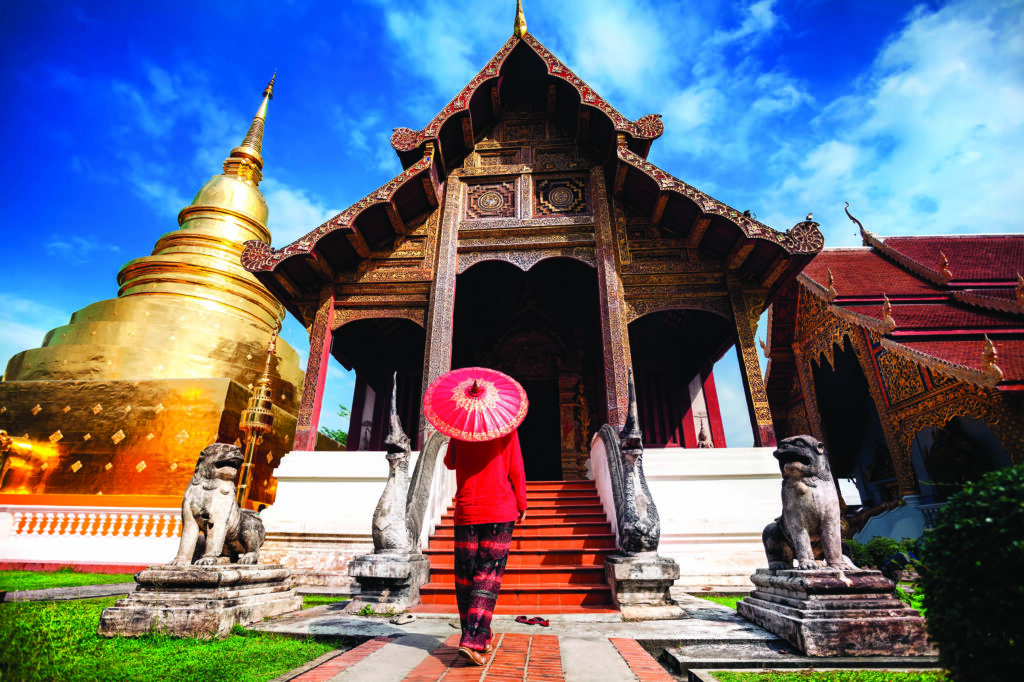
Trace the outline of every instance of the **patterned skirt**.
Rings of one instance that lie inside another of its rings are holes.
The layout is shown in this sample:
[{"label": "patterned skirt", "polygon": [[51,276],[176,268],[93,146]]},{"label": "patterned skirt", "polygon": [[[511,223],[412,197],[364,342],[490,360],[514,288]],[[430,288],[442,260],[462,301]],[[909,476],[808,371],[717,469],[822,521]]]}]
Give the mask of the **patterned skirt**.
[{"label": "patterned skirt", "polygon": [[455,589],[462,630],[460,645],[480,652],[486,647],[491,637],[491,623],[506,564],[514,523],[510,522],[455,526],[455,544],[454,555]]}]

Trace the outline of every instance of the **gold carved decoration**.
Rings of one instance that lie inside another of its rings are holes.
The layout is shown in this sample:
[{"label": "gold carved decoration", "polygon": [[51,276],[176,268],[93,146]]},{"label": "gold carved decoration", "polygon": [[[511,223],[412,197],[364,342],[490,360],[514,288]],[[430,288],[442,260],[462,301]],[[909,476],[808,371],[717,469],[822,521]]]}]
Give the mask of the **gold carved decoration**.
[{"label": "gold carved decoration", "polygon": [[911,398],[925,391],[926,387],[920,371],[917,365],[906,361],[891,352],[881,352],[876,357],[880,372],[884,378],[888,396],[891,403],[899,403]]},{"label": "gold carved decoration", "polygon": [[998,358],[994,345],[987,335],[985,337],[985,343],[982,354],[983,370],[985,374],[993,379],[993,384],[997,383],[1003,379],[1003,373],[996,363]]},{"label": "gold carved decoration", "polygon": [[888,298],[883,294],[884,301],[882,309],[882,332],[887,335],[891,334],[895,330],[897,325],[892,315],[892,306]]},{"label": "gold carved decoration", "polygon": [[944,279],[947,283],[953,279],[953,276],[949,268],[949,263],[948,259],[944,253],[940,251],[940,273]]}]

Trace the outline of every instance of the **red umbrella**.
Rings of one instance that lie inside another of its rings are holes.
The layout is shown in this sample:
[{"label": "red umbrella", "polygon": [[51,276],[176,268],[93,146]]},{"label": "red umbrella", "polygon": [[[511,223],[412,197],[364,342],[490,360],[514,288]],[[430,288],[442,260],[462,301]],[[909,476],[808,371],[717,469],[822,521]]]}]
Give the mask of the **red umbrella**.
[{"label": "red umbrella", "polygon": [[444,435],[466,441],[488,441],[509,434],[521,424],[527,413],[528,403],[526,392],[519,383],[507,375],[496,370],[478,367],[471,367],[451,371],[443,375],[430,384],[424,396],[424,414],[428,422]]}]

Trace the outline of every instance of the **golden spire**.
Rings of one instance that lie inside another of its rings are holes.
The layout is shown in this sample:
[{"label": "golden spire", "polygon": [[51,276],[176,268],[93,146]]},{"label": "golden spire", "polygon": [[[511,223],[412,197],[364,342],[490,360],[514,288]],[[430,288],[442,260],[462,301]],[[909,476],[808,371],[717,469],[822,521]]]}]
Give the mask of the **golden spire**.
[{"label": "golden spire", "polygon": [[521,0],[517,0],[517,7],[514,25],[514,35],[518,38],[522,39],[527,32],[527,26]]},{"label": "golden spire", "polygon": [[275,329],[268,345],[263,373],[252,390],[246,409],[241,412],[240,428],[245,434],[245,445],[243,462],[236,491],[236,499],[243,508],[248,497],[253,460],[257,447],[261,444],[264,434],[272,430],[274,421],[273,407],[271,393],[271,364],[276,351],[277,329]]},{"label": "golden spire", "polygon": [[261,154],[264,129],[268,104],[269,100],[273,98],[273,89],[276,76],[276,70],[269,83],[263,92],[263,100],[240,146],[232,150],[230,155],[224,163],[224,175],[234,175],[245,181],[257,185],[262,178],[263,160]]}]

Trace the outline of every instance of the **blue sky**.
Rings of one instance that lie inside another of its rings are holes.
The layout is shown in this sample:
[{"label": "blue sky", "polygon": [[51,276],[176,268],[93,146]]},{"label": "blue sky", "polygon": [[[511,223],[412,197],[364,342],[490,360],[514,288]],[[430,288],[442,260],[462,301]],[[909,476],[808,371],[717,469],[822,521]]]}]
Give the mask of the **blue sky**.
[{"label": "blue sky", "polygon": [[[73,310],[116,294],[116,272],[125,261],[149,253],[158,236],[176,227],[176,215],[242,139],[270,73],[279,70],[264,143],[265,182],[275,247],[285,245],[389,179],[401,168],[388,142],[393,127],[421,128],[477,72],[512,32],[513,0],[290,2],[75,3],[38,1],[0,5],[0,60],[6,97],[0,112],[0,185],[3,273],[0,283],[0,363],[24,348],[38,346],[47,330],[66,322]],[[714,2],[525,0],[529,30],[629,118],[661,112],[667,131],[652,149],[650,160],[730,205],[751,210],[775,229],[787,229],[812,209],[831,247],[860,243],[842,209],[845,200],[869,229],[885,235],[1023,231],[1024,202],[1024,3],[1013,1],[927,3],[802,1]],[[751,442],[733,353],[716,368],[730,446]],[[352,380],[334,363],[324,406],[350,401]],[[305,357],[305,332],[291,319],[283,334]],[[321,423],[337,425],[328,406]]]}]

